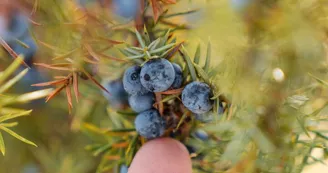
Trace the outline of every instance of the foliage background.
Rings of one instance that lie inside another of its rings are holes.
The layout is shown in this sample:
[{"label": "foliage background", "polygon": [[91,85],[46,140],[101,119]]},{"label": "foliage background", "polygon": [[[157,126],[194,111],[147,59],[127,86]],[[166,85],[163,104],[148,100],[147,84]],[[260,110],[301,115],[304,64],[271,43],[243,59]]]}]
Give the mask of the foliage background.
[{"label": "foliage background", "polygon": [[[203,57],[205,52],[207,41],[211,40],[212,50],[212,67],[218,69],[217,82],[221,92],[228,96],[233,103],[245,109],[235,115],[258,111],[256,106],[264,101],[269,104],[273,103],[282,106],[274,97],[267,97],[263,92],[259,92],[259,88],[271,84],[276,87],[276,83],[265,82],[273,79],[272,74],[273,69],[277,67],[281,68],[287,77],[294,79],[277,86],[283,87],[287,94],[285,98],[298,94],[310,99],[304,103],[292,97],[289,103],[296,104],[297,111],[280,111],[292,116],[309,114],[323,107],[327,102],[327,85],[323,82],[315,79],[308,74],[310,73],[320,79],[327,80],[327,43],[328,15],[327,2],[323,0],[311,0],[307,1],[295,0],[278,1],[281,8],[271,11],[270,18],[259,24],[262,28],[255,33],[262,33],[266,38],[256,43],[256,48],[249,42],[248,25],[243,22],[238,14],[232,10],[229,1],[223,0],[210,1],[198,0],[182,0],[170,8],[174,11],[184,11],[195,8],[201,10],[197,13],[173,19],[178,22],[187,22],[192,26],[192,30],[175,32],[180,40],[186,40],[188,50],[193,54],[197,45],[201,44]],[[94,124],[100,127],[108,127],[113,121],[111,111],[106,109],[107,101],[102,96],[102,92],[88,82],[84,82],[81,86],[82,100],[73,106],[72,115],[69,115],[64,95],[55,98],[46,104],[35,102],[25,105],[17,105],[15,106],[34,110],[30,116],[19,118],[19,126],[15,127],[15,131],[37,144],[37,148],[31,147],[5,134],[7,153],[6,157],[0,157],[0,172],[17,173],[31,173],[35,172],[56,173],[88,173],[94,172],[100,161],[101,157],[95,157],[89,152],[85,150],[85,146],[92,143],[98,137],[88,134],[83,127],[84,122]],[[40,0],[37,12],[32,19],[45,25],[40,26],[34,25],[33,30],[36,38],[51,45],[56,45],[58,49],[68,51],[75,42],[71,40],[69,35],[74,31],[68,29],[66,25],[59,24],[67,17],[72,21],[82,15],[76,12],[73,1]],[[57,52],[39,42],[39,50],[36,62],[51,62],[51,58],[58,56]],[[100,75],[104,78],[108,77],[115,78],[122,73],[122,69],[109,70],[113,65],[111,61],[103,61],[100,70]],[[1,69],[12,63],[12,58],[1,58]],[[324,122],[314,122],[314,127],[328,130]],[[21,82],[13,92],[21,92],[26,86]],[[327,108],[322,108],[319,117],[327,117]],[[33,7],[34,1],[21,1],[29,7]],[[252,49],[256,49],[254,56],[244,56]],[[52,76],[51,71],[41,69],[45,74]],[[114,39],[121,39],[122,35],[114,35]],[[283,50],[277,57],[275,53],[276,50]],[[320,156],[322,155],[322,150],[316,149]],[[300,137],[309,140],[303,133]],[[118,56],[123,56],[116,52],[112,53]],[[310,122],[304,120],[305,124]],[[325,172],[323,168],[319,171]],[[263,76],[259,77],[260,72]]]}]

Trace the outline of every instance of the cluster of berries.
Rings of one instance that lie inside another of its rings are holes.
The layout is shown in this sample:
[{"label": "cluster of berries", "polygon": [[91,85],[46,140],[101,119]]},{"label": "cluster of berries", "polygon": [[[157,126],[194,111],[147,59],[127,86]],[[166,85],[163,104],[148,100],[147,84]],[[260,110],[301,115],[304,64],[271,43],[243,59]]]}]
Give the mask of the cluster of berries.
[{"label": "cluster of berries", "polygon": [[130,94],[129,101],[130,107],[135,111],[139,113],[135,120],[135,126],[138,133],[142,136],[148,139],[151,139],[159,137],[163,135],[165,131],[166,124],[165,120],[156,109],[153,109],[153,105],[155,102],[154,92],[161,92],[165,91],[169,89],[176,89],[181,87],[183,81],[182,70],[180,66],[176,64],[173,64],[167,60],[162,58],[154,59],[147,62],[141,67],[137,66],[133,66],[127,69],[124,74],[123,81],[124,89]]},{"label": "cluster of berries", "polygon": [[[160,93],[168,90],[172,90],[181,88],[184,80],[182,69],[178,64],[172,63],[166,59],[162,58],[156,58],[148,61],[141,67],[137,65],[128,68],[125,72],[122,80],[114,80],[104,85],[111,94],[104,94],[111,103],[111,105],[122,109],[128,103],[131,109],[138,113],[138,115],[135,120],[135,126],[138,133],[142,136],[148,139],[153,139],[162,136],[165,131],[167,122],[153,106],[155,103],[155,93]],[[211,89],[206,83],[195,81],[186,85],[182,92],[182,96],[181,96],[183,105],[190,111],[195,114],[196,119],[211,110],[213,106],[213,103],[211,99],[212,93]]]},{"label": "cluster of berries", "polygon": [[153,108],[155,101],[155,97],[154,92],[162,92],[171,89],[176,89],[181,87],[183,81],[182,70],[180,66],[165,59],[160,58],[158,59],[154,59],[147,62],[141,67],[136,65],[129,68],[124,72],[123,80],[114,80],[104,85],[111,94],[104,94],[111,103],[112,106],[119,108],[124,108],[125,105],[129,104],[130,108],[139,114],[134,122],[137,130],[140,135],[148,139],[152,139],[160,136],[164,133],[166,124],[165,120],[161,117],[159,112]]}]

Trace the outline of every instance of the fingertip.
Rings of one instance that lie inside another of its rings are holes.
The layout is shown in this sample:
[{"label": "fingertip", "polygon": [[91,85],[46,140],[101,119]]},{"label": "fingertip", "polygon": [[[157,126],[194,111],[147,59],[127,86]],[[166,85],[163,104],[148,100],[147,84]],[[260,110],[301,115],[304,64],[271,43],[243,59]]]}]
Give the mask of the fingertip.
[{"label": "fingertip", "polygon": [[131,165],[129,169],[129,173],[166,173],[170,172],[185,173],[192,173],[192,166],[188,151],[184,145],[178,141],[171,138],[158,138],[160,139],[155,139],[148,142],[142,146],[135,156]]}]

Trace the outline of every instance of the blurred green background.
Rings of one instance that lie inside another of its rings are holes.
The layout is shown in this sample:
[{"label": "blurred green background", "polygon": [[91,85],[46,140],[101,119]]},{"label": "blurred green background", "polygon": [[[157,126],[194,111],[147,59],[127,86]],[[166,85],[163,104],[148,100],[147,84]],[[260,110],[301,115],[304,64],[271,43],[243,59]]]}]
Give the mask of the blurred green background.
[{"label": "blurred green background", "polygon": [[[81,98],[79,103],[74,103],[71,115],[68,110],[65,95],[61,94],[45,104],[41,101],[36,101],[26,104],[14,105],[13,107],[28,109],[33,109],[32,115],[17,119],[19,124],[14,131],[36,143],[38,147],[29,146],[4,133],[6,148],[6,156],[0,156],[0,173],[94,173],[102,157],[95,157],[89,152],[85,150],[86,145],[91,144],[97,138],[84,131],[83,127],[84,121],[102,127],[109,127],[113,122],[109,115],[111,111],[107,108],[108,104],[101,91],[89,81],[84,81],[81,85]],[[248,81],[239,80],[237,73],[240,64],[244,64],[238,58],[244,55],[249,48],[247,36],[248,27],[231,7],[229,0],[181,0],[175,5],[169,8],[173,11],[186,11],[192,9],[199,9],[198,13],[176,18],[172,21],[184,23],[188,22],[193,30],[175,32],[179,40],[185,40],[189,50],[193,54],[199,42],[204,50],[209,39],[212,44],[212,66],[221,69],[220,78],[217,82],[223,93],[234,93],[232,98],[238,98],[238,103],[250,104],[258,101],[255,95],[258,91],[259,84]],[[311,71],[323,78],[328,78],[327,73],[315,73],[317,68],[321,66],[326,70],[328,56],[324,58],[321,47],[323,43],[327,44],[327,38],[322,31],[328,28],[328,5],[326,1],[313,0],[299,1],[287,0],[280,2],[280,8],[270,12],[273,19],[268,21],[273,23],[262,21],[261,25],[270,27],[270,33],[260,47],[261,51],[253,60],[249,60],[249,71],[261,72],[269,78],[272,78],[272,71],[278,63],[285,68],[284,63],[288,64],[288,58],[276,57],[270,48],[276,46],[282,49],[295,49],[300,55],[298,76],[304,75],[304,71]],[[35,62],[50,63],[52,58],[62,55],[63,51],[68,51],[81,42],[83,36],[75,26],[87,22],[80,19],[83,14],[77,10],[78,6],[75,1],[45,0],[25,0],[15,1],[25,13],[30,14],[35,9],[31,16],[31,33],[38,42],[38,52],[35,58]],[[114,79],[122,74],[124,68],[111,61],[104,60],[99,68],[101,79],[109,78]],[[319,94],[315,93],[316,98],[304,108],[304,112],[311,112],[322,106],[327,100],[327,92],[318,86]],[[28,92],[37,89],[37,87],[31,87],[33,76],[25,76],[27,82],[23,80],[16,85],[9,93],[17,94]],[[0,61],[0,70],[4,69],[12,62],[12,58],[2,51]],[[59,72],[39,68],[40,72],[48,79]],[[120,40],[130,40],[119,34],[112,34],[113,38]],[[296,89],[308,81],[292,81]],[[328,171],[326,167],[316,170],[323,173]],[[116,56],[123,56],[116,51],[109,51]],[[73,22],[65,26],[64,22]],[[271,38],[275,38],[276,42],[271,42]],[[321,114],[326,115],[326,108]],[[104,31],[94,30],[100,34]],[[322,127],[328,124],[321,124]],[[55,45],[55,49],[50,47]]]}]

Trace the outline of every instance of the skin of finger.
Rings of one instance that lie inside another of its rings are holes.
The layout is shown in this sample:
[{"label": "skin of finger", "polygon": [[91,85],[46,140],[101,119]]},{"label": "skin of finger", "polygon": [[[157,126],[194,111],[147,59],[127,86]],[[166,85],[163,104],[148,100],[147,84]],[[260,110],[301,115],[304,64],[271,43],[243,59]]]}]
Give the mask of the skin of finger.
[{"label": "skin of finger", "polygon": [[143,145],[140,150],[136,154],[130,167],[128,173],[192,173],[192,165],[190,157],[188,152],[185,146],[178,141],[170,138],[161,138],[152,140]]}]

